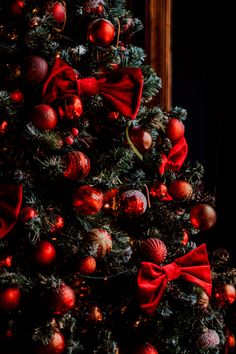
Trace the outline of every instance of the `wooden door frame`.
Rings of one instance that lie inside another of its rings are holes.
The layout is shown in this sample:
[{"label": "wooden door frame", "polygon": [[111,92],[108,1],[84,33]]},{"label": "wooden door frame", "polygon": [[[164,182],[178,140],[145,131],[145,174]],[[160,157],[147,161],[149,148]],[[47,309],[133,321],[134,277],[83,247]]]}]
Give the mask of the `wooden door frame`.
[{"label": "wooden door frame", "polygon": [[172,16],[172,0],[147,0],[145,3],[145,46],[149,64],[153,67],[157,74],[162,80],[162,89],[155,99],[155,103],[160,105],[164,110],[168,111],[171,109],[172,99],[172,50],[171,46]]}]

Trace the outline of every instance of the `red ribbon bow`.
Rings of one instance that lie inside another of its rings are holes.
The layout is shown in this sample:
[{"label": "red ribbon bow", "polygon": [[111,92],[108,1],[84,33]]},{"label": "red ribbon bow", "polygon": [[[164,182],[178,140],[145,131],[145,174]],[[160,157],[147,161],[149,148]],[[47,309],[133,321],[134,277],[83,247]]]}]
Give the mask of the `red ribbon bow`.
[{"label": "red ribbon bow", "polygon": [[163,175],[166,170],[170,169],[175,172],[178,172],[182,166],[187,156],[188,150],[188,146],[185,137],[181,137],[176,144],[174,144],[169,153],[167,157],[164,153],[163,153],[161,157],[161,163],[159,167],[159,171],[160,175]]},{"label": "red ribbon bow", "polygon": [[205,243],[202,245],[189,252],[189,253],[177,259],[173,262],[162,267],[150,262],[142,262],[141,265],[138,276],[138,290],[140,305],[141,309],[147,314],[152,315],[158,306],[164,293],[168,282],[180,278],[196,284],[204,290],[209,297],[212,289],[211,272],[207,252]]},{"label": "red ribbon bow", "polygon": [[20,184],[1,183],[0,186],[0,239],[4,236],[13,228],[16,223],[20,211],[22,200],[22,196],[23,192],[22,185]]},{"label": "red ribbon bow", "polygon": [[131,119],[135,119],[139,109],[141,101],[143,84],[143,78],[141,68],[124,68],[116,70],[99,79],[89,78],[79,79],[73,68],[63,62],[60,58],[56,58],[54,65],[43,87],[43,95],[44,103],[50,104],[63,97],[68,94],[75,94],[79,96],[101,94],[114,110]]}]

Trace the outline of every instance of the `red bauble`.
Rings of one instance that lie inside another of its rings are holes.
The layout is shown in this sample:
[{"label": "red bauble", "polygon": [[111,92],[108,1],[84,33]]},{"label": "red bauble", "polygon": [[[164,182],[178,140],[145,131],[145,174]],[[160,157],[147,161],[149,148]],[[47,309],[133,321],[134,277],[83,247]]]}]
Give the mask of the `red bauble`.
[{"label": "red bauble", "polygon": [[30,116],[30,120],[34,123],[35,127],[41,130],[51,130],[55,128],[58,122],[57,115],[55,111],[51,106],[45,104],[41,104],[36,106],[31,110]]},{"label": "red bauble", "polygon": [[147,151],[151,148],[152,144],[152,137],[149,131],[145,129],[140,126],[134,126],[129,129],[129,135],[131,140],[134,145],[138,150],[138,151],[143,153]]},{"label": "red bauble", "polygon": [[227,285],[221,285],[217,287],[216,288],[214,291],[214,297],[217,302],[219,305],[224,307],[225,306],[230,305],[234,303],[236,299],[236,290],[234,286],[230,284],[225,284]]},{"label": "red bauble", "polygon": [[54,245],[49,242],[45,240],[39,242],[33,256],[33,259],[36,264],[40,266],[47,266],[49,265],[55,260],[56,256],[56,251]]},{"label": "red bauble", "polygon": [[191,184],[183,180],[174,180],[170,185],[168,188],[168,191],[171,196],[176,200],[182,200],[187,199],[191,197],[193,193],[193,190]]},{"label": "red bauble", "polygon": [[64,3],[57,1],[50,6],[48,13],[52,15],[56,21],[57,22],[60,24],[61,24],[65,23],[66,19],[66,10],[65,3]]},{"label": "red bauble", "polygon": [[15,309],[19,306],[21,297],[21,292],[19,288],[15,287],[7,287],[9,288],[1,289],[0,292],[0,311],[11,311]]},{"label": "red bauble", "polygon": [[73,205],[75,209],[78,214],[89,215],[94,215],[98,213],[102,209],[103,203],[103,193],[97,189],[91,186],[87,185],[78,188],[75,192],[73,196]]},{"label": "red bauble", "polygon": [[57,331],[55,331],[49,343],[45,345],[43,344],[38,344],[35,350],[35,353],[38,354],[60,354],[64,352],[65,348],[65,341],[64,337],[61,332]]},{"label": "red bauble", "polygon": [[150,189],[150,194],[153,198],[157,198],[159,200],[163,199],[166,196],[167,192],[167,187],[164,183],[156,182]]},{"label": "red bauble", "polygon": [[10,7],[10,11],[11,15],[16,16],[22,16],[23,14],[23,10],[25,6],[25,1],[21,0],[14,0],[11,5]]},{"label": "red bauble", "polygon": [[32,83],[37,84],[41,82],[46,78],[48,71],[48,65],[46,61],[42,57],[36,56],[29,56],[25,58],[21,67],[21,72],[24,79]]},{"label": "red bauble", "polygon": [[75,305],[75,295],[74,290],[67,285],[63,283],[59,288],[54,289],[50,300],[50,307],[54,314],[60,314],[65,313],[71,310]]},{"label": "red bauble", "polygon": [[123,193],[122,194],[120,200],[120,205],[122,213],[129,217],[135,217],[139,216],[145,212],[147,207],[147,201],[145,195],[141,192],[137,190],[130,190]]},{"label": "red bauble", "polygon": [[83,11],[87,14],[102,14],[104,10],[103,1],[102,2],[96,1],[86,1],[83,5]]},{"label": "red bauble", "polygon": [[206,204],[197,204],[191,209],[190,214],[190,220],[194,228],[202,230],[207,230],[214,226],[216,222],[217,216],[215,211],[210,205]]},{"label": "red bauble", "polygon": [[79,130],[76,128],[72,128],[71,133],[74,137],[78,136],[79,134]]},{"label": "red bauble", "polygon": [[112,23],[109,21],[105,19],[96,19],[96,20],[92,22],[89,26],[88,31],[88,38],[91,43],[97,46],[101,46],[102,47],[107,46],[113,42],[115,35],[115,29]]},{"label": "red bauble", "polygon": [[20,214],[19,219],[20,217],[20,221],[24,224],[38,216],[38,214],[36,210],[34,208],[30,207],[25,207],[21,210]]},{"label": "red bauble", "polygon": [[83,108],[82,101],[77,95],[71,94],[69,94],[65,96],[65,97],[62,104],[58,106],[58,112],[61,118],[71,120],[79,119],[83,112]]},{"label": "red bauble", "polygon": [[198,344],[201,349],[207,350],[216,348],[220,343],[220,339],[218,334],[215,330],[207,329],[206,329],[200,336],[198,340]]},{"label": "red bauble", "polygon": [[154,347],[148,343],[144,344],[142,344],[137,347],[133,353],[134,354],[158,354],[157,350]]},{"label": "red bauble", "polygon": [[109,112],[108,114],[108,118],[110,121],[114,121],[118,119],[120,115],[119,112]]},{"label": "red bauble", "polygon": [[23,103],[24,101],[24,95],[22,91],[18,89],[14,90],[10,92],[10,97],[12,101],[12,102],[17,103]]},{"label": "red bauble", "polygon": [[88,275],[94,273],[96,269],[96,261],[94,257],[90,256],[89,256],[80,260],[78,268],[78,270],[81,274]]},{"label": "red bauble", "polygon": [[182,245],[185,246],[186,246],[189,240],[189,235],[187,231],[185,230],[183,230],[183,234]]},{"label": "red bauble", "polygon": [[96,257],[100,257],[102,258],[106,256],[106,254],[110,253],[110,252],[112,248],[112,238],[110,234],[107,230],[101,228],[97,228],[89,231],[86,236],[86,242],[91,246],[94,251]]},{"label": "red bauble", "polygon": [[184,136],[185,128],[185,127],[181,120],[180,120],[176,118],[171,118],[168,123],[167,125],[166,132],[167,137],[171,140],[172,143],[174,143]]},{"label": "red bauble", "polygon": [[161,240],[154,238],[150,238],[142,242],[141,251],[142,257],[144,260],[159,264],[163,263],[165,260],[167,256],[167,249],[165,245]]},{"label": "red bauble", "polygon": [[74,151],[66,154],[65,157],[66,170],[64,172],[64,176],[70,180],[75,181],[82,180],[87,177],[90,171],[90,161],[88,157],[86,155],[79,151]]}]

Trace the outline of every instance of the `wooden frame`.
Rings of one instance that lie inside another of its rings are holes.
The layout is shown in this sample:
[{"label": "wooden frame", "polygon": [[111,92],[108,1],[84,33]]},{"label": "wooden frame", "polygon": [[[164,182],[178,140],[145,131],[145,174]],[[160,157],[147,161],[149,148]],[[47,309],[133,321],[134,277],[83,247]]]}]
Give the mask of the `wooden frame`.
[{"label": "wooden frame", "polygon": [[172,63],[171,40],[172,0],[147,0],[145,3],[145,45],[149,63],[157,73],[162,80],[163,87],[162,89],[155,99],[155,103],[159,104],[164,110],[169,111],[171,107],[172,87]]}]

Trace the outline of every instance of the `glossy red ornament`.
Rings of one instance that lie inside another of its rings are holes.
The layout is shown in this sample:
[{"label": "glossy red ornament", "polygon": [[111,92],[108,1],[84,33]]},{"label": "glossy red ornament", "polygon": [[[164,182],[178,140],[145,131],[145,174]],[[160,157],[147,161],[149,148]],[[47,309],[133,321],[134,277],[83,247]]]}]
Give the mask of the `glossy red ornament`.
[{"label": "glossy red ornament", "polygon": [[48,71],[48,65],[45,59],[39,56],[29,56],[24,59],[24,60],[21,67],[21,72],[24,79],[32,83],[37,84],[41,82],[46,78]]},{"label": "glossy red ornament", "polygon": [[129,129],[129,136],[133,144],[137,149],[139,152],[143,153],[149,150],[151,150],[150,149],[152,145],[152,137],[150,133],[147,129],[142,128],[141,126],[134,126]]},{"label": "glossy red ornament", "polygon": [[21,16],[23,15],[23,11],[25,6],[25,1],[21,0],[14,0],[11,5],[10,7],[10,11],[11,15],[16,16]]},{"label": "glossy red ornament", "polygon": [[13,101],[11,102],[18,103],[23,103],[24,101],[24,95],[22,91],[18,89],[11,91],[10,94],[10,99]]},{"label": "glossy red ornament", "polygon": [[110,121],[114,121],[118,119],[120,115],[119,112],[109,112],[108,114],[108,118]]},{"label": "glossy red ornament", "polygon": [[61,332],[57,331],[55,331],[49,343],[45,345],[43,344],[37,344],[36,348],[35,349],[35,354],[60,354],[64,352],[65,348],[65,341],[64,337]]},{"label": "glossy red ornament", "polygon": [[78,268],[78,270],[81,274],[88,275],[94,273],[96,269],[96,262],[95,258],[91,256],[88,256],[80,260]]},{"label": "glossy red ornament", "polygon": [[34,263],[35,263],[40,266],[47,266],[49,265],[55,260],[56,256],[56,251],[54,245],[48,241],[44,240],[43,240],[39,242],[33,256]]},{"label": "glossy red ornament", "polygon": [[147,201],[145,195],[141,192],[137,190],[128,190],[130,191],[123,192],[120,199],[120,204],[121,212],[125,215],[129,217],[135,217],[139,216],[145,212],[147,207]]},{"label": "glossy red ornament", "polygon": [[67,145],[73,145],[74,143],[74,138],[70,136],[67,136],[67,138],[66,136],[64,140]]},{"label": "glossy red ornament", "polygon": [[166,196],[167,192],[167,187],[164,183],[156,182],[155,182],[153,186],[150,189],[150,193],[151,197],[156,198],[159,200],[163,199]]},{"label": "glossy red ornament", "polygon": [[183,200],[188,199],[192,196],[193,192],[193,190],[191,184],[186,181],[182,180],[174,180],[170,185],[168,188],[168,191],[171,196],[176,200]]},{"label": "glossy red ornament", "polygon": [[179,139],[183,137],[185,132],[185,127],[181,120],[180,120],[176,118],[171,118],[168,122],[166,130],[166,136],[170,139],[172,143],[176,143]]},{"label": "glossy red ornament", "polygon": [[48,13],[52,15],[56,21],[57,22],[60,24],[61,24],[65,23],[66,19],[66,10],[65,3],[63,2],[55,1],[50,7],[48,11]]},{"label": "glossy red ornament", "polygon": [[19,306],[21,298],[21,290],[17,287],[7,287],[9,288],[1,289],[0,292],[0,311],[11,311],[15,309]]},{"label": "glossy red ornament", "polygon": [[190,221],[192,224],[194,228],[202,230],[207,230],[214,226],[216,222],[217,216],[215,211],[210,205],[206,204],[202,203],[204,204],[198,204],[193,207],[192,208],[190,212]]},{"label": "glossy red ornament", "polygon": [[58,109],[58,111],[60,118],[71,120],[79,119],[83,112],[83,108],[82,101],[77,95],[71,94],[69,94],[64,97],[62,105],[59,105],[57,109]]},{"label": "glossy red ornament", "polygon": [[148,239],[143,241],[141,246],[141,250],[142,258],[143,260],[153,262],[153,263],[160,264],[164,262],[167,256],[167,249],[164,243],[159,239],[154,238],[150,238]]},{"label": "glossy red ornament", "polygon": [[58,121],[56,111],[50,106],[45,104],[41,104],[36,106],[31,110],[30,117],[30,119],[35,126],[37,128],[41,130],[51,130],[55,128],[57,124]]},{"label": "glossy red ornament", "polygon": [[158,354],[157,350],[150,344],[148,343],[144,344],[140,344],[135,350],[132,354]]},{"label": "glossy red ornament", "polygon": [[112,43],[115,37],[115,29],[112,23],[109,21],[105,19],[96,19],[89,25],[88,32],[87,36],[89,41],[93,44],[97,46],[105,47]]},{"label": "glossy red ornament", "polygon": [[79,134],[79,130],[76,128],[72,128],[71,133],[74,137],[78,136]]},{"label": "glossy red ornament", "polygon": [[25,207],[21,210],[19,218],[22,223],[24,224],[38,216],[38,214],[36,210],[34,208],[30,207]]},{"label": "glossy red ornament", "polygon": [[100,257],[102,258],[106,256],[111,251],[112,247],[112,238],[110,234],[107,230],[100,228],[96,228],[89,231],[86,236],[86,241],[91,247],[95,252],[94,251],[96,257]]},{"label": "glossy red ornament", "polygon": [[50,304],[50,308],[53,312],[55,314],[60,314],[65,313],[69,311],[74,308],[75,304],[75,294],[73,289],[67,285],[63,283],[64,284],[61,284],[59,288],[54,289],[51,298]]},{"label": "glossy red ornament", "polygon": [[83,153],[79,151],[74,151],[66,154],[64,159],[65,161],[66,169],[64,172],[64,176],[70,180],[75,181],[81,180],[85,179],[88,175],[90,171],[90,161],[88,157]]},{"label": "glossy red ornament", "polygon": [[187,231],[185,230],[183,230],[183,234],[182,243],[183,246],[186,246],[189,240],[189,235]]},{"label": "glossy red ornament", "polygon": [[214,295],[213,295],[216,301],[219,305],[224,307],[225,306],[230,305],[234,303],[236,299],[236,290],[234,286],[230,284],[226,284],[226,285],[218,285],[214,291]]},{"label": "glossy red ornament", "polygon": [[103,193],[99,190],[91,186],[87,185],[78,188],[75,192],[73,196],[73,205],[75,209],[78,214],[87,215],[94,215],[98,213],[102,209],[103,203]]},{"label": "glossy red ornament", "polygon": [[87,14],[102,14],[104,10],[103,0],[102,2],[94,1],[86,1],[83,5],[83,11]]}]

